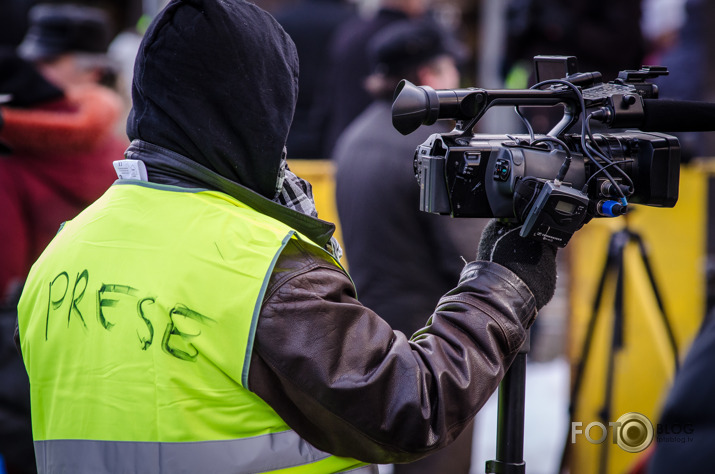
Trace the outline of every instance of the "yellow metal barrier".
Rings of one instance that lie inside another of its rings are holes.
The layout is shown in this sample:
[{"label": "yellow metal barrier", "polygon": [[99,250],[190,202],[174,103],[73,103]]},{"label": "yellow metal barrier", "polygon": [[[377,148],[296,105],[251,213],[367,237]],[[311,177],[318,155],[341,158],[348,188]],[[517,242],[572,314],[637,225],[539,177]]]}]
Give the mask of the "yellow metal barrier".
[{"label": "yellow metal barrier", "polygon": [[[605,264],[610,236],[625,226],[642,237],[649,252],[649,258],[682,359],[703,317],[705,308],[705,274],[708,173],[697,167],[682,167],[679,200],[674,208],[667,209],[639,206],[630,216],[613,219],[594,219],[575,235],[567,247],[570,261],[570,306],[569,355],[574,367],[582,352],[599,280]],[[624,348],[615,354],[610,420],[602,420],[599,414],[606,403],[608,362],[611,346],[614,311],[615,276],[606,284],[592,339],[592,345],[588,359],[573,421],[581,422],[583,431],[591,422],[598,422],[607,427],[625,413],[637,412],[646,416],[656,425],[660,408],[672,380],[674,365],[671,348],[637,245],[628,245],[624,251]],[[606,440],[600,443],[591,442],[585,435],[576,436],[572,449],[571,473],[587,474],[597,472],[622,473],[635,463],[640,453],[630,453],[613,443],[610,427]],[[590,434],[591,441],[598,441],[601,436],[600,428],[596,424]],[[600,472],[601,462],[608,468]]]},{"label": "yellow metal barrier", "polygon": [[[305,179],[311,183],[319,218],[336,224],[336,229],[335,236],[342,247],[343,244],[342,237],[335,200],[335,181],[334,177],[335,169],[333,161],[325,159],[317,159],[313,160],[288,160],[288,165],[291,171],[301,178]],[[347,267],[346,260],[343,256],[342,264]]]}]

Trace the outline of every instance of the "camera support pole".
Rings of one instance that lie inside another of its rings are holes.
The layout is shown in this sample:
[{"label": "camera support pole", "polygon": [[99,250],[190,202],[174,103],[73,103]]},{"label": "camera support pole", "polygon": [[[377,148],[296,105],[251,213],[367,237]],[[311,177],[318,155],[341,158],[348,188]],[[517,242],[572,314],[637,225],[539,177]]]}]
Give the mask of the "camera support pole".
[{"label": "camera support pole", "polygon": [[525,394],[526,372],[526,356],[530,348],[530,332],[527,332],[527,337],[499,386],[498,393],[498,409],[496,459],[487,461],[486,466],[486,473],[499,474],[525,474],[525,462],[523,458],[524,433]]}]

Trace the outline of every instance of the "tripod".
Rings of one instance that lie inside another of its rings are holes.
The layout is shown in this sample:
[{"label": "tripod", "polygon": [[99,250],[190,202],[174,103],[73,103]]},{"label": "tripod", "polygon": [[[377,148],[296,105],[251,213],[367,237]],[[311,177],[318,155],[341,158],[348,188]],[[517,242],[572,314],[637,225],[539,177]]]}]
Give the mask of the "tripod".
[{"label": "tripod", "polygon": [[[612,398],[614,387],[614,374],[615,356],[624,346],[624,251],[629,244],[634,243],[638,246],[639,256],[648,277],[650,288],[660,311],[661,321],[670,344],[674,359],[674,368],[678,370],[678,346],[658,289],[642,237],[626,227],[612,234],[609,242],[607,258],[600,279],[587,328],[581,355],[576,366],[570,399],[569,414],[569,429],[574,416],[594,335],[597,317],[600,309],[607,280],[615,273],[616,283],[614,299],[614,312],[611,341],[606,375],[604,404],[598,415],[606,423],[612,418]],[[610,443],[602,443],[599,462],[599,473],[607,472]],[[568,429],[561,460],[560,472],[565,472],[569,460],[571,443],[570,434]]]}]

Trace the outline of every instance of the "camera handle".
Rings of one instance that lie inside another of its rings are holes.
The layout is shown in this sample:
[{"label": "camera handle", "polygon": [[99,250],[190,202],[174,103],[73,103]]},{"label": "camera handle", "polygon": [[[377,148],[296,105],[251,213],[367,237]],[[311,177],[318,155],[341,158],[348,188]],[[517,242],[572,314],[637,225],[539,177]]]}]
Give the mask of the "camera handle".
[{"label": "camera handle", "polygon": [[485,472],[493,474],[525,474],[526,465],[523,456],[526,370],[526,356],[530,349],[530,331],[527,331],[527,337],[499,386],[498,397],[497,437],[496,459],[487,461]]},{"label": "camera handle", "polygon": [[524,91],[508,90],[499,90],[473,89],[479,92],[473,92],[475,107],[474,115],[468,119],[461,118],[457,120],[457,125],[455,130],[460,131],[463,138],[469,139],[474,132],[474,128],[490,107],[497,106],[520,106],[524,105],[539,106],[563,105],[564,111],[561,119],[546,135],[556,137],[565,132],[578,121],[580,108],[571,95],[571,90],[552,90],[530,89]]}]

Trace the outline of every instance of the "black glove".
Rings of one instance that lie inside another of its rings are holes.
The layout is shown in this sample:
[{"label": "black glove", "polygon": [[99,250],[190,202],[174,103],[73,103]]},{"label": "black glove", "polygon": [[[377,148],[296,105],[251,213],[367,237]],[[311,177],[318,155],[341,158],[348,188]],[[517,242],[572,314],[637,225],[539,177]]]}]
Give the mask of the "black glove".
[{"label": "black glove", "polygon": [[535,298],[537,308],[540,309],[550,301],[555,291],[557,274],[556,269],[556,257],[557,247],[552,244],[528,238],[522,238],[519,234],[521,226],[503,223],[493,218],[487,225],[482,233],[477,254],[477,260],[483,260],[497,263],[507,268],[513,272],[528,286]]}]

